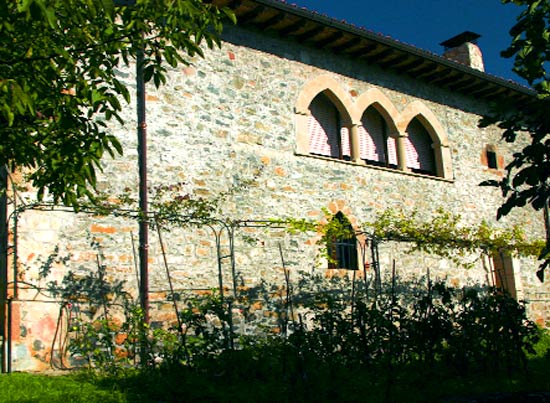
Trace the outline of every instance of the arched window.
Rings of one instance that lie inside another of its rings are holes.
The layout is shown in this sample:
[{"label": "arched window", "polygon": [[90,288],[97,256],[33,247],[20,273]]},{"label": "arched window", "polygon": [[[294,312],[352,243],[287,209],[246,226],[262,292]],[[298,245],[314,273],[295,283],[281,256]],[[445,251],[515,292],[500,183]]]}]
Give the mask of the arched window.
[{"label": "arched window", "polygon": [[397,158],[395,138],[388,136],[388,127],[384,117],[371,105],[363,114],[361,121],[362,125],[359,128],[359,136],[360,158],[369,164],[385,166],[397,167]]},{"label": "arched window", "polygon": [[329,258],[328,268],[333,269],[339,269],[358,270],[358,263],[357,240],[351,224],[344,214],[339,212],[332,218],[331,226],[327,234],[327,247]]},{"label": "arched window", "polygon": [[405,148],[407,163],[407,167],[411,169],[414,172],[431,175],[436,175],[436,165],[435,156],[433,148],[433,141],[429,133],[420,121],[416,118],[410,122],[407,128],[407,132],[408,136],[405,140]]},{"label": "arched window", "polygon": [[312,100],[309,108],[310,114],[308,122],[309,146],[309,154],[324,156],[339,159],[351,160],[351,153],[348,128],[342,128],[340,114],[337,108],[325,94],[321,93]]}]

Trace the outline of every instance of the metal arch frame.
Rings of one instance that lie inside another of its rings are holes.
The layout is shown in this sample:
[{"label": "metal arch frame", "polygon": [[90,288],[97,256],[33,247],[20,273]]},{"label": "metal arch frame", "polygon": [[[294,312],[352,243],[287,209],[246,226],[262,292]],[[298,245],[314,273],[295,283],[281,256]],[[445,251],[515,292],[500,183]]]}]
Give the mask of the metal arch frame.
[{"label": "metal arch frame", "polygon": [[[36,203],[31,204],[25,204],[14,208],[7,218],[7,223],[13,221],[12,234],[13,234],[12,259],[13,280],[10,282],[6,282],[6,292],[11,285],[13,292],[12,298],[6,298],[6,307],[0,307],[0,309],[6,309],[7,315],[5,326],[7,329],[7,337],[2,340],[1,350],[2,372],[11,373],[12,371],[11,365],[12,361],[12,301],[18,299],[18,243],[18,218],[23,212],[31,210],[46,211],[57,211],[70,213],[74,213],[74,210],[67,207],[57,206],[52,204]],[[84,209],[79,212],[89,214],[97,214],[97,209]],[[140,213],[135,210],[123,210],[127,213]],[[6,281],[7,279],[7,271],[6,273]]]},{"label": "metal arch frame", "polygon": [[[205,221],[195,220],[186,221],[187,225],[204,226],[210,229],[215,239],[218,276],[218,286],[222,303],[226,300],[225,287],[223,278],[224,268],[224,260],[230,259],[229,263],[232,281],[232,291],[233,297],[237,297],[238,292],[235,253],[235,232],[237,228],[286,228],[284,223],[267,220],[236,220],[230,221],[219,219],[210,219]],[[5,285],[13,287],[13,298],[18,299],[18,283],[17,279],[18,271],[18,231],[19,217],[23,212],[31,210],[42,211],[55,211],[71,213],[76,213],[71,208],[49,204],[33,203],[15,207],[9,216],[7,222],[13,222],[12,232],[14,241],[12,247],[13,259],[12,263],[13,271],[13,281]],[[376,294],[380,293],[380,268],[378,250],[378,245],[381,241],[371,234],[358,231],[355,235],[365,235],[365,241],[359,244],[363,267],[363,273],[365,292],[367,298],[372,280],[367,275],[367,266],[373,267]],[[6,326],[8,330],[7,338],[3,341],[2,359],[7,362],[7,372],[11,372],[12,332],[11,299],[6,300],[7,314]],[[125,216],[136,220],[140,220],[140,211],[127,209],[113,212],[113,216]],[[154,212],[149,212],[147,223],[156,222],[159,240],[163,254],[165,254],[161,231]],[[230,299],[229,306],[230,347],[234,348],[234,334]],[[165,260],[165,267],[170,290],[174,294],[168,265]],[[229,252],[224,255],[222,241],[223,236],[227,236]],[[87,214],[97,214],[98,209],[92,208],[84,208],[79,213]],[[175,312],[180,324],[179,311],[174,297]],[[367,264],[367,257],[370,248],[371,262]],[[138,289],[141,296],[142,288],[138,283]],[[352,292],[352,297],[355,292],[355,283]],[[182,219],[191,218],[187,216],[181,216]],[[282,254],[282,249],[278,252]],[[146,309],[150,309],[147,304]]]}]

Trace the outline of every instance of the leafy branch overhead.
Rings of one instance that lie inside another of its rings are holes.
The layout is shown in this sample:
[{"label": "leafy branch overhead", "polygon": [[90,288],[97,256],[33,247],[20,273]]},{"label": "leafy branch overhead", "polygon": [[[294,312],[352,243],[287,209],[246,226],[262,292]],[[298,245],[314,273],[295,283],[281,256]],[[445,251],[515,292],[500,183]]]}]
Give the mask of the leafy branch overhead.
[{"label": "leafy branch overhead", "polygon": [[550,108],[550,2],[543,0],[502,0],[504,4],[513,3],[523,8],[517,19],[517,23],[509,30],[512,40],[509,48],[502,52],[503,57],[514,58],[514,71],[531,85],[536,94],[529,105],[517,105],[509,101],[503,101],[496,105],[492,115],[481,119],[480,126],[495,124],[503,130],[503,139],[508,142],[513,142],[519,138],[526,145],[515,153],[506,167],[506,174],[500,181],[490,180],[481,184],[500,188],[505,200],[497,212],[497,219],[507,215],[515,208],[529,205],[536,210],[543,211],[546,230],[546,246],[539,255],[543,262],[537,274],[540,279],[544,280],[544,271],[550,264],[550,219],[549,215],[550,189],[550,116],[548,112]]},{"label": "leafy branch overhead", "polygon": [[187,56],[203,56],[202,43],[209,48],[220,45],[218,37],[222,29],[222,22],[227,16],[234,21],[234,16],[227,10],[217,8],[200,0],[138,0],[131,6],[116,7],[112,0],[19,0],[0,3],[0,164],[24,169],[41,199],[48,193],[57,202],[77,206],[79,197],[93,198],[96,181],[96,170],[101,169],[100,160],[106,153],[113,157],[123,152],[118,139],[108,133],[105,122],[114,119],[120,121],[121,101],[130,102],[130,92],[119,79],[116,71],[134,59],[139,49],[144,51],[144,78],[158,86],[166,82],[166,64],[174,67],[181,63],[187,64]]}]

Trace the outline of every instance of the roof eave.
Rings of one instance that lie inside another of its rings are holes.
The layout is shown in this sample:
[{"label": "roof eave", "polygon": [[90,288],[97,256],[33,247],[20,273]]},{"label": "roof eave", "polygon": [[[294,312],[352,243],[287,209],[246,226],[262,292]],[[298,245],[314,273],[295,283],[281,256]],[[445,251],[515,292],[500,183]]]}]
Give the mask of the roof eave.
[{"label": "roof eave", "polygon": [[[489,100],[497,100],[502,97],[511,98],[520,104],[530,103],[536,101],[536,91],[511,81],[505,80],[443,57],[350,24],[292,5],[276,0],[209,0],[215,5],[232,9],[241,24],[263,30],[275,31],[281,35],[336,53],[344,54],[363,59],[372,64],[395,70],[401,74],[407,74],[428,83],[439,81],[438,86],[469,95],[468,88],[474,83],[482,87],[477,89],[477,97]],[[424,71],[423,75],[417,75],[417,71]]]}]

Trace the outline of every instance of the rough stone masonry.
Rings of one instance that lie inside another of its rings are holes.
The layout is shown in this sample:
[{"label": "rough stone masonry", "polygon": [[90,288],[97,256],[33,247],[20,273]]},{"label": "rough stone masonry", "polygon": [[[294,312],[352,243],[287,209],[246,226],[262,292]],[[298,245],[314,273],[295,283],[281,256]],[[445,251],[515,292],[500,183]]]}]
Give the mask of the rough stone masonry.
[{"label": "rough stone masonry", "polygon": [[[204,59],[193,58],[190,65],[169,70],[167,84],[158,89],[147,85],[148,161],[149,188],[183,183],[185,193],[211,200],[227,192],[215,215],[220,221],[209,226],[176,228],[162,233],[162,245],[155,228],[151,232],[149,254],[152,319],[156,324],[175,320],[167,279],[166,264],[177,293],[206,293],[220,285],[229,295],[235,287],[253,287],[262,282],[284,285],[284,268],[290,269],[291,281],[297,281],[300,271],[330,274],[316,244],[318,234],[291,234],[283,228],[259,224],[271,219],[301,218],[324,221],[326,212],[343,212],[357,230],[386,208],[417,211],[427,219],[439,208],[461,215],[467,225],[485,220],[495,227],[507,228],[519,223],[531,237],[542,237],[542,218],[525,208],[496,223],[495,214],[502,200],[498,190],[479,186],[482,181],[499,177],[513,150],[499,139],[501,134],[496,127],[478,128],[479,117],[488,112],[488,104],[476,98],[458,94],[347,56],[338,55],[269,33],[229,26],[225,30],[222,49],[206,50]],[[60,346],[55,336],[66,323],[57,299],[45,291],[48,282],[62,280],[69,270],[83,274],[104,265],[109,281],[124,280],[131,295],[137,293],[136,257],[137,221],[129,217],[28,209],[18,215],[16,238],[18,261],[14,280],[18,283],[12,299],[12,367],[17,370],[45,369]],[[377,89],[401,114],[412,103],[420,104],[434,115],[448,138],[451,178],[442,178],[346,161],[306,155],[297,152],[297,101],[311,82],[321,77],[329,77],[352,104],[370,90]],[[405,246],[386,242],[380,246],[380,271],[388,274],[394,260],[400,275],[422,277],[430,267],[431,275],[458,287],[468,284],[490,282],[490,274],[480,259],[469,271],[441,258],[404,254]],[[137,150],[135,106],[132,102],[122,113],[126,125],[109,126],[124,145],[124,156],[113,160],[105,159],[98,187],[115,203],[123,193],[137,198]],[[548,323],[548,284],[540,284],[535,276],[536,262],[517,258],[516,272],[520,296],[528,301],[529,315],[540,324]],[[60,259],[52,264],[48,277],[39,278],[39,270],[56,249]],[[487,145],[498,151],[499,169],[489,168],[486,157]],[[129,88],[136,88],[133,66],[118,72]],[[234,228],[234,246],[223,224],[235,219],[249,222]],[[269,312],[257,303],[254,310],[259,322],[269,319]],[[224,258],[234,249],[234,268]],[[20,194],[30,202],[33,194]]]}]

